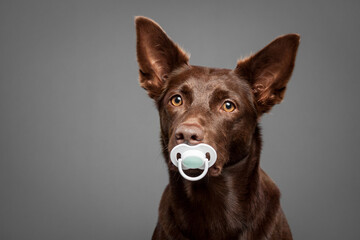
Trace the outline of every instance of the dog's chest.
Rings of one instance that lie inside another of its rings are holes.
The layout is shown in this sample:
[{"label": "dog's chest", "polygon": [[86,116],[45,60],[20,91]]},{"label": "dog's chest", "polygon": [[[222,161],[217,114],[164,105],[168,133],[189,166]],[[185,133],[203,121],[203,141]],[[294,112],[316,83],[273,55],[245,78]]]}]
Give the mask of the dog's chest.
[{"label": "dog's chest", "polygon": [[238,239],[239,236],[243,228],[244,218],[241,214],[242,210],[235,193],[230,191],[226,187],[210,188],[203,188],[199,189],[193,186],[192,188],[187,190],[188,201],[186,201],[186,205],[180,208],[177,217],[178,223],[184,235],[192,239]]}]

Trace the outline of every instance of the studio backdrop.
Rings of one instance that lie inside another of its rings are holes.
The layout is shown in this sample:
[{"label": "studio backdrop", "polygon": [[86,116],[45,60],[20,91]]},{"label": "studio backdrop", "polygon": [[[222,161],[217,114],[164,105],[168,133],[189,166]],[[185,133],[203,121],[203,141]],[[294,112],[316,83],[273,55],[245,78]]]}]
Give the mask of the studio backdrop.
[{"label": "studio backdrop", "polygon": [[167,168],[162,157],[159,139],[159,120],[155,105],[138,83],[138,66],[136,60],[134,17],[140,15],[149,17],[160,23],[170,37],[191,54],[190,64],[233,69],[238,59],[256,52],[276,37],[288,33],[297,33],[302,36],[295,67],[283,102],[262,118],[261,124],[264,141],[260,164],[282,191],[281,203],[295,239],[357,239],[359,235],[360,195],[359,155],[360,49],[360,1],[118,1],[39,1],[2,0],[0,4],[0,240],[111,239],[150,239],[156,223],[161,195],[168,182]]}]

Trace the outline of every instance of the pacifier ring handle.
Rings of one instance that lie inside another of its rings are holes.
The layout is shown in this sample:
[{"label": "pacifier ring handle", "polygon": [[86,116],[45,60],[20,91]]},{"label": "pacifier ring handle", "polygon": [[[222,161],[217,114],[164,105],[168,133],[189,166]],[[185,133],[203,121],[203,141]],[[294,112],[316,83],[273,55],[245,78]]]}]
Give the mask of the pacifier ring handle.
[{"label": "pacifier ring handle", "polygon": [[204,162],[204,169],[202,173],[198,176],[194,177],[191,177],[185,174],[182,168],[182,159],[180,159],[182,158],[178,159],[178,168],[181,175],[186,179],[190,181],[196,181],[201,179],[207,174],[208,170],[208,161],[207,158]]}]

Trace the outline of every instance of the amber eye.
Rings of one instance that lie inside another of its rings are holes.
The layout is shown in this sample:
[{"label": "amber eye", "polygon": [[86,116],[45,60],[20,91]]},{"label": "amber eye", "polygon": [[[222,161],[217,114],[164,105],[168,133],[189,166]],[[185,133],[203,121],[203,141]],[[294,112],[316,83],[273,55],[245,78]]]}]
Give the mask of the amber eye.
[{"label": "amber eye", "polygon": [[235,106],[234,103],[230,102],[231,101],[227,101],[222,105],[222,109],[227,112],[233,112],[235,110]]},{"label": "amber eye", "polygon": [[177,107],[178,106],[182,105],[183,102],[181,97],[180,95],[176,95],[172,97],[171,100],[170,99],[172,105]]}]

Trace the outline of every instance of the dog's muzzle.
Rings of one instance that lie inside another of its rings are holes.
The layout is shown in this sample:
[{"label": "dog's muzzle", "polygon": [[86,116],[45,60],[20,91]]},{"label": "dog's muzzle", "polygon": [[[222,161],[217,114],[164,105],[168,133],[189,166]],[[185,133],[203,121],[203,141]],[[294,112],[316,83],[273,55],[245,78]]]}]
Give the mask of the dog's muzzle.
[{"label": "dog's muzzle", "polygon": [[[180,144],[174,147],[170,153],[170,157],[173,164],[178,168],[181,175],[186,179],[190,181],[196,181],[201,179],[207,174],[208,170],[215,162],[217,158],[216,151],[209,145],[203,143],[192,146],[185,144]],[[183,170],[187,170],[188,169],[203,169],[203,171],[200,175],[195,177],[191,177],[185,174]],[[209,159],[206,156],[208,153]],[[180,156],[180,158],[177,157]]]}]

